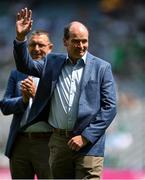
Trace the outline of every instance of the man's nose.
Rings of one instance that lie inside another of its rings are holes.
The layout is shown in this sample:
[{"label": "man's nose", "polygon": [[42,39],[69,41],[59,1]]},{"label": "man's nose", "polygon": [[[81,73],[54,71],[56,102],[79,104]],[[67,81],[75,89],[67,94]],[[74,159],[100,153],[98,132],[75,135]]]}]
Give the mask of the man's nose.
[{"label": "man's nose", "polygon": [[39,45],[37,43],[35,46],[35,50],[39,50]]},{"label": "man's nose", "polygon": [[81,42],[79,42],[78,47],[83,48],[83,43]]}]

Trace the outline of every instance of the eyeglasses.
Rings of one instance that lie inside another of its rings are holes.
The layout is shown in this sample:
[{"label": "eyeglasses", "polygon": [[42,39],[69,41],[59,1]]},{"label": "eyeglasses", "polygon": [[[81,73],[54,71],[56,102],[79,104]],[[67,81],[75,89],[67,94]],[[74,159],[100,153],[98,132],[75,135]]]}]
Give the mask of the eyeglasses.
[{"label": "eyeglasses", "polygon": [[34,43],[30,43],[28,46],[32,48],[35,48],[37,46],[41,49],[42,49],[49,45],[51,43],[46,44],[36,43],[32,42]]}]

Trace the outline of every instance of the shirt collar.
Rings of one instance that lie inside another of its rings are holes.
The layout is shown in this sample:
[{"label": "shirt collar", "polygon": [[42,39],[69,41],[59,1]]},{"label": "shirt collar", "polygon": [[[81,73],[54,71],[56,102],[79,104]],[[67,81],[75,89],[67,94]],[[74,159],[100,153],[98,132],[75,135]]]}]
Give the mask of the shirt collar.
[{"label": "shirt collar", "polygon": [[[77,61],[82,60],[83,60],[84,64],[86,64],[87,54],[87,50],[84,55],[83,54],[82,58],[81,58]],[[67,53],[66,62],[68,61],[72,61],[71,60],[68,56],[68,55]]]}]

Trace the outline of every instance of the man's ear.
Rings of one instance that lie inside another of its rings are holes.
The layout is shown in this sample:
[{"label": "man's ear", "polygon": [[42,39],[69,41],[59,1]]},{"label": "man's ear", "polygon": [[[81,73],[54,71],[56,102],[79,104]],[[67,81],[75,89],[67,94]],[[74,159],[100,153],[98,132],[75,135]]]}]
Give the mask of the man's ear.
[{"label": "man's ear", "polygon": [[53,48],[53,44],[50,44],[49,47],[50,50],[54,49]]},{"label": "man's ear", "polygon": [[67,40],[65,39],[63,39],[64,46],[67,46]]}]

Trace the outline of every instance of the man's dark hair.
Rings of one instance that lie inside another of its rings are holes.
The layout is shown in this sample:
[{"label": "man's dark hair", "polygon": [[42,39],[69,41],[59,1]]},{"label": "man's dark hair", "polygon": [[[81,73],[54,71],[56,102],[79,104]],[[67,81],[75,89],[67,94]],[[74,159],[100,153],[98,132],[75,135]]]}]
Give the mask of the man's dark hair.
[{"label": "man's dark hair", "polygon": [[28,40],[30,41],[31,37],[35,35],[46,35],[48,37],[48,41],[52,42],[51,41],[51,40],[48,32],[43,30],[34,30],[36,31],[32,31],[32,32],[29,36]]},{"label": "man's dark hair", "polygon": [[69,30],[72,23],[68,24],[68,25],[64,27],[64,39],[69,39],[70,35],[69,34]]}]

